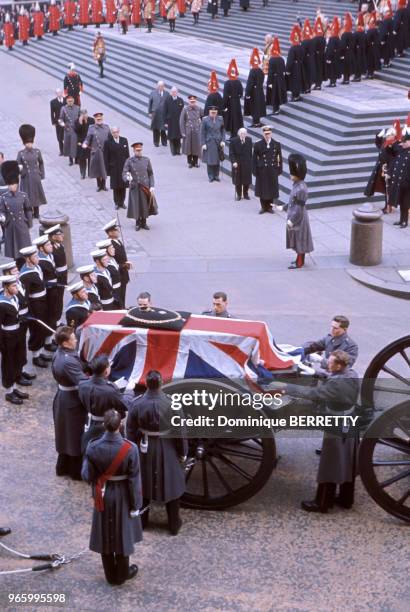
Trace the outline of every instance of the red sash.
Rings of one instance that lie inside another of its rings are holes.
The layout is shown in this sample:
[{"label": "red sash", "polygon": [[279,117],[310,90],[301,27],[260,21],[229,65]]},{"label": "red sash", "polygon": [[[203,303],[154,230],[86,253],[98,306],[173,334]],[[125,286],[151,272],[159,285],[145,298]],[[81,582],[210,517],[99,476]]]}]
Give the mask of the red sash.
[{"label": "red sash", "polygon": [[122,445],[117,454],[114,458],[112,462],[107,469],[98,479],[96,483],[95,490],[94,504],[97,511],[100,512],[104,511],[103,488],[106,482],[110,477],[114,475],[121,463],[128,453],[132,446],[132,445],[129,441],[125,440]]}]

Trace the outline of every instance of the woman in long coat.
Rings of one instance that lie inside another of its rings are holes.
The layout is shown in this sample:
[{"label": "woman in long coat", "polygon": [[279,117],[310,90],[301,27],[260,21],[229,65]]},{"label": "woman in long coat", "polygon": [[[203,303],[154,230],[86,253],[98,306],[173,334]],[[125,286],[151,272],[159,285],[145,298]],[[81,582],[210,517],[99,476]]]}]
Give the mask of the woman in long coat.
[{"label": "woman in long coat", "polygon": [[17,154],[17,162],[20,168],[20,190],[28,195],[29,201],[34,213],[34,218],[39,218],[39,206],[47,203],[41,180],[45,178],[44,164],[41,151],[33,146],[35,134],[35,128],[28,124],[22,124],[19,129],[20,136],[25,147]]},{"label": "woman in long coat", "polygon": [[295,269],[303,267],[306,253],[310,253],[314,250],[308,214],[306,208],[306,203],[308,195],[307,188],[304,180],[307,170],[305,158],[301,155],[297,154],[291,154],[288,160],[290,173],[293,184],[289,199],[289,203],[284,208],[287,212],[286,244],[286,248],[295,250],[297,257],[295,261],[289,266],[289,269]]}]

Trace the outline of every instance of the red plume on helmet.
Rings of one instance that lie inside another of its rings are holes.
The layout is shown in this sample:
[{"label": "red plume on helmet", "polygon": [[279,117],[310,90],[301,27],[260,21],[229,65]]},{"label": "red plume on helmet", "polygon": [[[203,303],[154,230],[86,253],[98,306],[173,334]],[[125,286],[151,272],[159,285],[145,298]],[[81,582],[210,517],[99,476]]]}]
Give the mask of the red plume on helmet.
[{"label": "red plume on helmet", "polygon": [[315,21],[314,30],[315,37],[316,36],[324,36],[325,32],[325,29],[321,18],[318,16]]},{"label": "red plume on helmet", "polygon": [[376,11],[373,11],[370,15],[369,22],[368,20],[368,25],[369,29],[375,29],[377,26],[377,15]]},{"label": "red plume on helmet", "polygon": [[407,6],[407,0],[399,0],[397,8],[400,9],[405,9]]},{"label": "red plume on helmet", "polygon": [[250,59],[250,66],[253,68],[257,68],[260,66],[261,62],[259,51],[257,48],[254,48],[251,54]]},{"label": "red plume on helmet", "polygon": [[336,15],[333,19],[331,26],[330,31],[332,37],[339,37],[340,27],[339,19]]},{"label": "red plume on helmet", "polygon": [[313,32],[309,19],[305,19],[304,25],[303,28],[303,40],[308,40],[312,39],[313,35]]},{"label": "red plume on helmet", "polygon": [[402,134],[400,120],[396,119],[394,122],[392,127],[387,130],[385,138],[383,145],[384,148],[392,145],[396,142],[401,141],[402,137]]},{"label": "red plume on helmet", "polygon": [[273,40],[271,47],[271,51],[270,53],[271,57],[279,57],[281,56],[281,52],[279,38],[277,37],[276,36]]},{"label": "red plume on helmet", "polygon": [[235,80],[239,77],[239,72],[237,67],[236,60],[233,58],[230,62],[227,72],[227,76],[228,76],[230,80]]},{"label": "red plume on helmet", "polygon": [[292,45],[299,45],[301,41],[301,33],[300,28],[298,25],[294,25],[291,32],[290,37],[290,41]]},{"label": "red plume on helmet", "polygon": [[401,124],[399,119],[398,119],[394,121],[393,126],[394,129],[396,134],[396,140],[401,140]]},{"label": "red plume on helmet", "polygon": [[384,9],[384,19],[389,19],[393,17],[393,12],[391,2],[390,0],[387,0],[386,5]]},{"label": "red plume on helmet", "polygon": [[208,82],[208,90],[210,93],[214,93],[218,91],[219,89],[219,84],[216,73],[215,71],[211,71],[210,78]]},{"label": "red plume on helmet", "polygon": [[356,30],[359,31],[364,31],[365,25],[364,20],[364,16],[362,12],[359,12],[357,17],[356,26]]},{"label": "red plume on helmet", "polygon": [[353,23],[351,14],[348,11],[345,15],[344,20],[344,31],[347,32],[351,32],[353,27]]}]

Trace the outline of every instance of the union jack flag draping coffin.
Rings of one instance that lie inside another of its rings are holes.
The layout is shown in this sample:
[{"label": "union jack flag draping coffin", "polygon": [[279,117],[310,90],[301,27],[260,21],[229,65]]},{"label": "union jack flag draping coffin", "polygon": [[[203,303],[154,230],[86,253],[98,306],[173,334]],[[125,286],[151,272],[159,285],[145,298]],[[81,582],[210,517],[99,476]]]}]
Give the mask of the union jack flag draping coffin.
[{"label": "union jack flag draping coffin", "polygon": [[244,379],[250,382],[257,379],[255,368],[260,362],[269,370],[282,370],[292,368],[300,360],[283,352],[275,343],[265,322],[191,315],[181,331],[171,331],[131,327],[125,327],[119,324],[125,313],[124,311],[100,311],[92,314],[84,325],[81,335],[80,352],[83,358],[88,361],[98,354],[108,354],[112,364],[112,375],[115,380],[122,378],[137,383],[144,383],[147,372],[153,369],[159,370],[166,381],[188,378],[213,378]]}]

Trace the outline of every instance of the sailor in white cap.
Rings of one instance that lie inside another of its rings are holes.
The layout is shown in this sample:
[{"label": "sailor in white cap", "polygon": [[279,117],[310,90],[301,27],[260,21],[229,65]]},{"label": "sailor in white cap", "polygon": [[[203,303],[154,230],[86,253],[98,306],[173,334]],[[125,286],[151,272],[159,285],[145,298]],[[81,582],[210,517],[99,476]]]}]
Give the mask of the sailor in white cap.
[{"label": "sailor in white cap", "polygon": [[[47,233],[33,240],[33,244],[38,248],[39,265],[42,270],[46,289],[47,305],[47,316],[45,321],[52,330],[56,330],[59,314],[62,313],[64,292],[62,295],[58,287],[56,269],[52,252],[53,248],[52,244]],[[46,338],[44,348],[50,352],[54,352],[58,349],[53,341],[53,332],[50,332]]]},{"label": "sailor in white cap", "polygon": [[[18,291],[17,282],[17,277],[10,275],[0,276],[0,282],[3,288],[3,292],[0,296],[0,343],[2,384],[5,389],[5,399],[10,402],[17,405],[21,405],[24,399],[28,399],[29,395],[16,388],[16,383],[22,380],[22,371],[23,367],[26,362],[26,346],[23,338],[20,332]],[[27,386],[25,381],[23,386]]]},{"label": "sailor in white cap", "polygon": [[111,240],[108,238],[95,243],[98,249],[105,250],[109,258],[107,268],[111,276],[113,290],[114,300],[114,308],[119,309],[124,307],[121,301],[121,280],[120,275],[119,266],[117,262],[114,257],[115,251]]},{"label": "sailor in white cap", "polygon": [[47,294],[45,285],[43,272],[39,264],[39,259],[37,247],[33,245],[20,250],[20,255],[25,258],[25,262],[20,271],[20,279],[24,287],[28,302],[29,314],[31,318],[29,322],[29,336],[28,347],[32,354],[32,364],[41,368],[47,368],[51,357],[43,352],[45,340],[49,335],[48,327],[46,323],[47,317]]},{"label": "sailor in white cap", "polygon": [[58,290],[59,308],[57,315],[57,321],[61,320],[63,305],[65,287],[68,283],[68,270],[66,254],[64,246],[64,234],[60,224],[57,224],[45,230],[45,234],[49,237],[53,248],[52,253],[54,260],[56,276],[57,276]]},{"label": "sailor in white cap", "polygon": [[68,304],[65,310],[67,325],[71,327],[75,330],[86,321],[92,309],[91,303],[88,298],[88,294],[83,282],[79,281],[68,287],[68,291],[72,294],[72,298]]},{"label": "sailor in white cap", "polygon": [[94,272],[96,273],[97,281],[97,286],[103,310],[111,310],[115,309],[114,295],[113,292],[112,279],[109,271],[108,270],[109,257],[105,249],[98,249],[91,252],[90,254],[95,263]]},{"label": "sailor in white cap", "polygon": [[117,219],[112,219],[111,221],[104,225],[103,229],[111,240],[115,251],[114,257],[119,266],[120,278],[121,281],[120,298],[121,307],[124,308],[126,301],[126,287],[130,279],[129,274],[129,270],[132,269],[132,264],[128,259],[125,247],[120,237],[120,228]]},{"label": "sailor in white cap", "polygon": [[80,276],[88,295],[88,299],[91,303],[93,311],[102,310],[102,306],[97,286],[96,287],[97,277],[95,271],[94,265],[91,264],[77,267],[76,271]]}]

